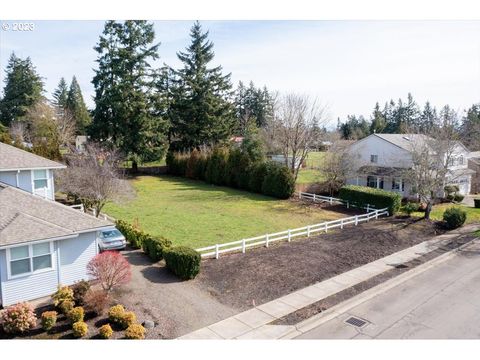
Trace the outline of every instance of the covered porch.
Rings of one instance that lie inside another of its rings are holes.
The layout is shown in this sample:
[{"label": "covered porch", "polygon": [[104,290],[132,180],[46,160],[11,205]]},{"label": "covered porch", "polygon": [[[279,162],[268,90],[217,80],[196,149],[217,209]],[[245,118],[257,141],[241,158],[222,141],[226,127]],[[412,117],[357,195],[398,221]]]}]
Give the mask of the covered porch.
[{"label": "covered porch", "polygon": [[408,197],[410,194],[410,185],[408,181],[408,174],[406,169],[402,168],[389,167],[371,166],[361,166],[356,173],[355,177],[350,182],[354,185],[365,186],[398,193],[403,197]]}]

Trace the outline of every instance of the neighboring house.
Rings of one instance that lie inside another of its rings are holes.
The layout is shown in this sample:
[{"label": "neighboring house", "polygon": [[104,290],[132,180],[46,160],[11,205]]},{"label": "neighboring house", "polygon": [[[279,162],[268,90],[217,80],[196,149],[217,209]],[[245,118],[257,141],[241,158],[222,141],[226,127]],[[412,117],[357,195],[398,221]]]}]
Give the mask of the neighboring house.
[{"label": "neighboring house", "polygon": [[42,197],[47,199],[54,200],[55,189],[54,188],[54,170],[66,168],[66,166],[62,164],[39,156],[4,143],[0,143],[0,182],[22,189],[28,192]]},{"label": "neighboring house", "polygon": [[[429,141],[427,136],[419,134],[373,134],[350,145],[349,151],[352,157],[352,161],[356,166],[352,170],[352,174],[347,180],[347,184],[366,186],[396,192],[407,198],[416,196],[406,173],[408,169],[412,167],[412,149],[415,143]],[[469,152],[459,141],[455,146],[447,177],[446,184],[458,184],[461,194],[465,195],[470,193],[472,169],[468,169],[467,159]]]},{"label": "neighboring house", "polygon": [[0,305],[5,306],[50,295],[56,291],[58,285],[70,285],[83,279],[88,279],[86,268],[87,263],[98,253],[97,231],[106,228],[111,228],[113,224],[105,220],[99,219],[56,202],[45,199],[8,185],[0,183]]},{"label": "neighboring house", "polygon": [[[283,155],[271,155],[270,158],[270,160],[281,165],[285,165],[285,156]],[[295,160],[295,168],[299,167],[301,160],[298,156]],[[291,167],[293,161],[293,157],[289,155],[288,160],[288,167]]]},{"label": "neighboring house", "polygon": [[475,172],[476,173],[472,175],[471,184],[471,192],[472,194],[476,194],[480,193],[480,151],[476,151],[474,152],[470,152],[468,159],[468,168]]},{"label": "neighboring house", "polygon": [[85,151],[85,147],[87,143],[88,139],[88,137],[84,135],[77,135],[75,139],[75,145],[76,149],[78,152],[82,152]]}]

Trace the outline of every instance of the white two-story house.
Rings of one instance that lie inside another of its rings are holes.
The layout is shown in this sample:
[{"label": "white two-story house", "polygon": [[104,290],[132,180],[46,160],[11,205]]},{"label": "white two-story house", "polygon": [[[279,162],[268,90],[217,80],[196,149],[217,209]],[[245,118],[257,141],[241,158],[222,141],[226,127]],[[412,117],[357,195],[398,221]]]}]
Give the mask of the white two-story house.
[{"label": "white two-story house", "polygon": [[[408,169],[413,167],[412,152],[417,144],[432,140],[425,135],[417,134],[373,134],[350,145],[349,150],[350,156],[354,165],[346,184],[366,186],[396,192],[407,198],[414,198],[416,194],[408,177]],[[468,169],[468,149],[458,141],[452,151],[449,164],[449,170],[445,184],[457,184],[462,195],[470,194],[472,170]]]},{"label": "white two-story house", "polygon": [[100,230],[112,228],[113,224],[106,220],[97,218],[54,201],[54,171],[62,171],[64,165],[0,142],[0,306],[6,306],[51,295],[59,285],[71,285],[80,280],[89,278],[86,267],[88,263],[99,251],[97,235]]}]

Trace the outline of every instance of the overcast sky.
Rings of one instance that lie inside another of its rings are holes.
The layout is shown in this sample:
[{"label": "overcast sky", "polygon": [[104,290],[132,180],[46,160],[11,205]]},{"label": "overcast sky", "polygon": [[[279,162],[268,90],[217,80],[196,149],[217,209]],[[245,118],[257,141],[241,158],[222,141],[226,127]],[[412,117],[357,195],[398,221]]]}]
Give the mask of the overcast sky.
[{"label": "overcast sky", "polygon": [[[390,99],[406,98],[409,91],[421,105],[428,100],[437,107],[447,104],[460,111],[480,100],[480,21],[201,21],[204,28],[209,30],[216,54],[214,65],[222,65],[226,73],[231,73],[233,83],[254,81],[256,85],[283,92],[292,91],[308,94],[328,107],[328,115],[333,125],[339,116],[342,120],[349,114],[369,116],[376,102],[383,104]],[[30,32],[0,31],[0,66],[4,69],[11,51],[22,57],[30,56],[43,79],[49,97],[62,75],[69,82],[73,75],[77,76],[88,106],[93,107],[93,87],[91,83],[96,54],[93,49],[103,28],[102,21],[35,21],[35,30]],[[155,28],[157,41],[161,42],[159,64],[179,65],[175,52],[185,49],[189,42],[189,29],[194,21],[156,21]]]}]

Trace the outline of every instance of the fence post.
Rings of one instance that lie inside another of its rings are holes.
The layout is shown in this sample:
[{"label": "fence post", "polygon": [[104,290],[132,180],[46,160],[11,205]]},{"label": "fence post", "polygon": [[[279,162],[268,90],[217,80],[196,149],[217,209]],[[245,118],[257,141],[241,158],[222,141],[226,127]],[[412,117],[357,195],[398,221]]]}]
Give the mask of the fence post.
[{"label": "fence post", "polygon": [[218,259],[219,257],[219,244],[216,244],[215,247],[215,258]]},{"label": "fence post", "polygon": [[299,199],[303,198],[302,197],[302,193],[300,190],[299,195]]},{"label": "fence post", "polygon": [[330,197],[330,205],[332,205],[333,201],[333,199],[334,198]]},{"label": "fence post", "polygon": [[378,219],[378,210],[375,210],[375,218]]},{"label": "fence post", "polygon": [[269,245],[269,234],[264,235],[266,236],[266,246],[268,249]]},{"label": "fence post", "polygon": [[242,253],[245,253],[246,249],[246,243],[245,239],[243,239],[242,244]]},{"label": "fence post", "polygon": [[341,229],[343,229],[343,225],[344,227],[343,222],[343,218],[341,218],[340,225],[341,225]]},{"label": "fence post", "polygon": [[94,208],[93,207],[92,212],[93,216],[96,217],[96,209]]},{"label": "fence post", "polygon": [[313,194],[313,202],[316,202],[316,194]]},{"label": "fence post", "polygon": [[289,228],[288,233],[288,242],[291,242],[291,231]]},{"label": "fence post", "polygon": [[358,223],[358,215],[355,215],[355,224],[357,227]]},{"label": "fence post", "polygon": [[310,237],[310,233],[311,229],[310,226],[307,226],[307,237]]},{"label": "fence post", "polygon": [[349,209],[349,201],[347,199],[347,209]]},{"label": "fence post", "polygon": [[325,233],[327,233],[328,229],[328,224],[329,223],[325,222]]}]

